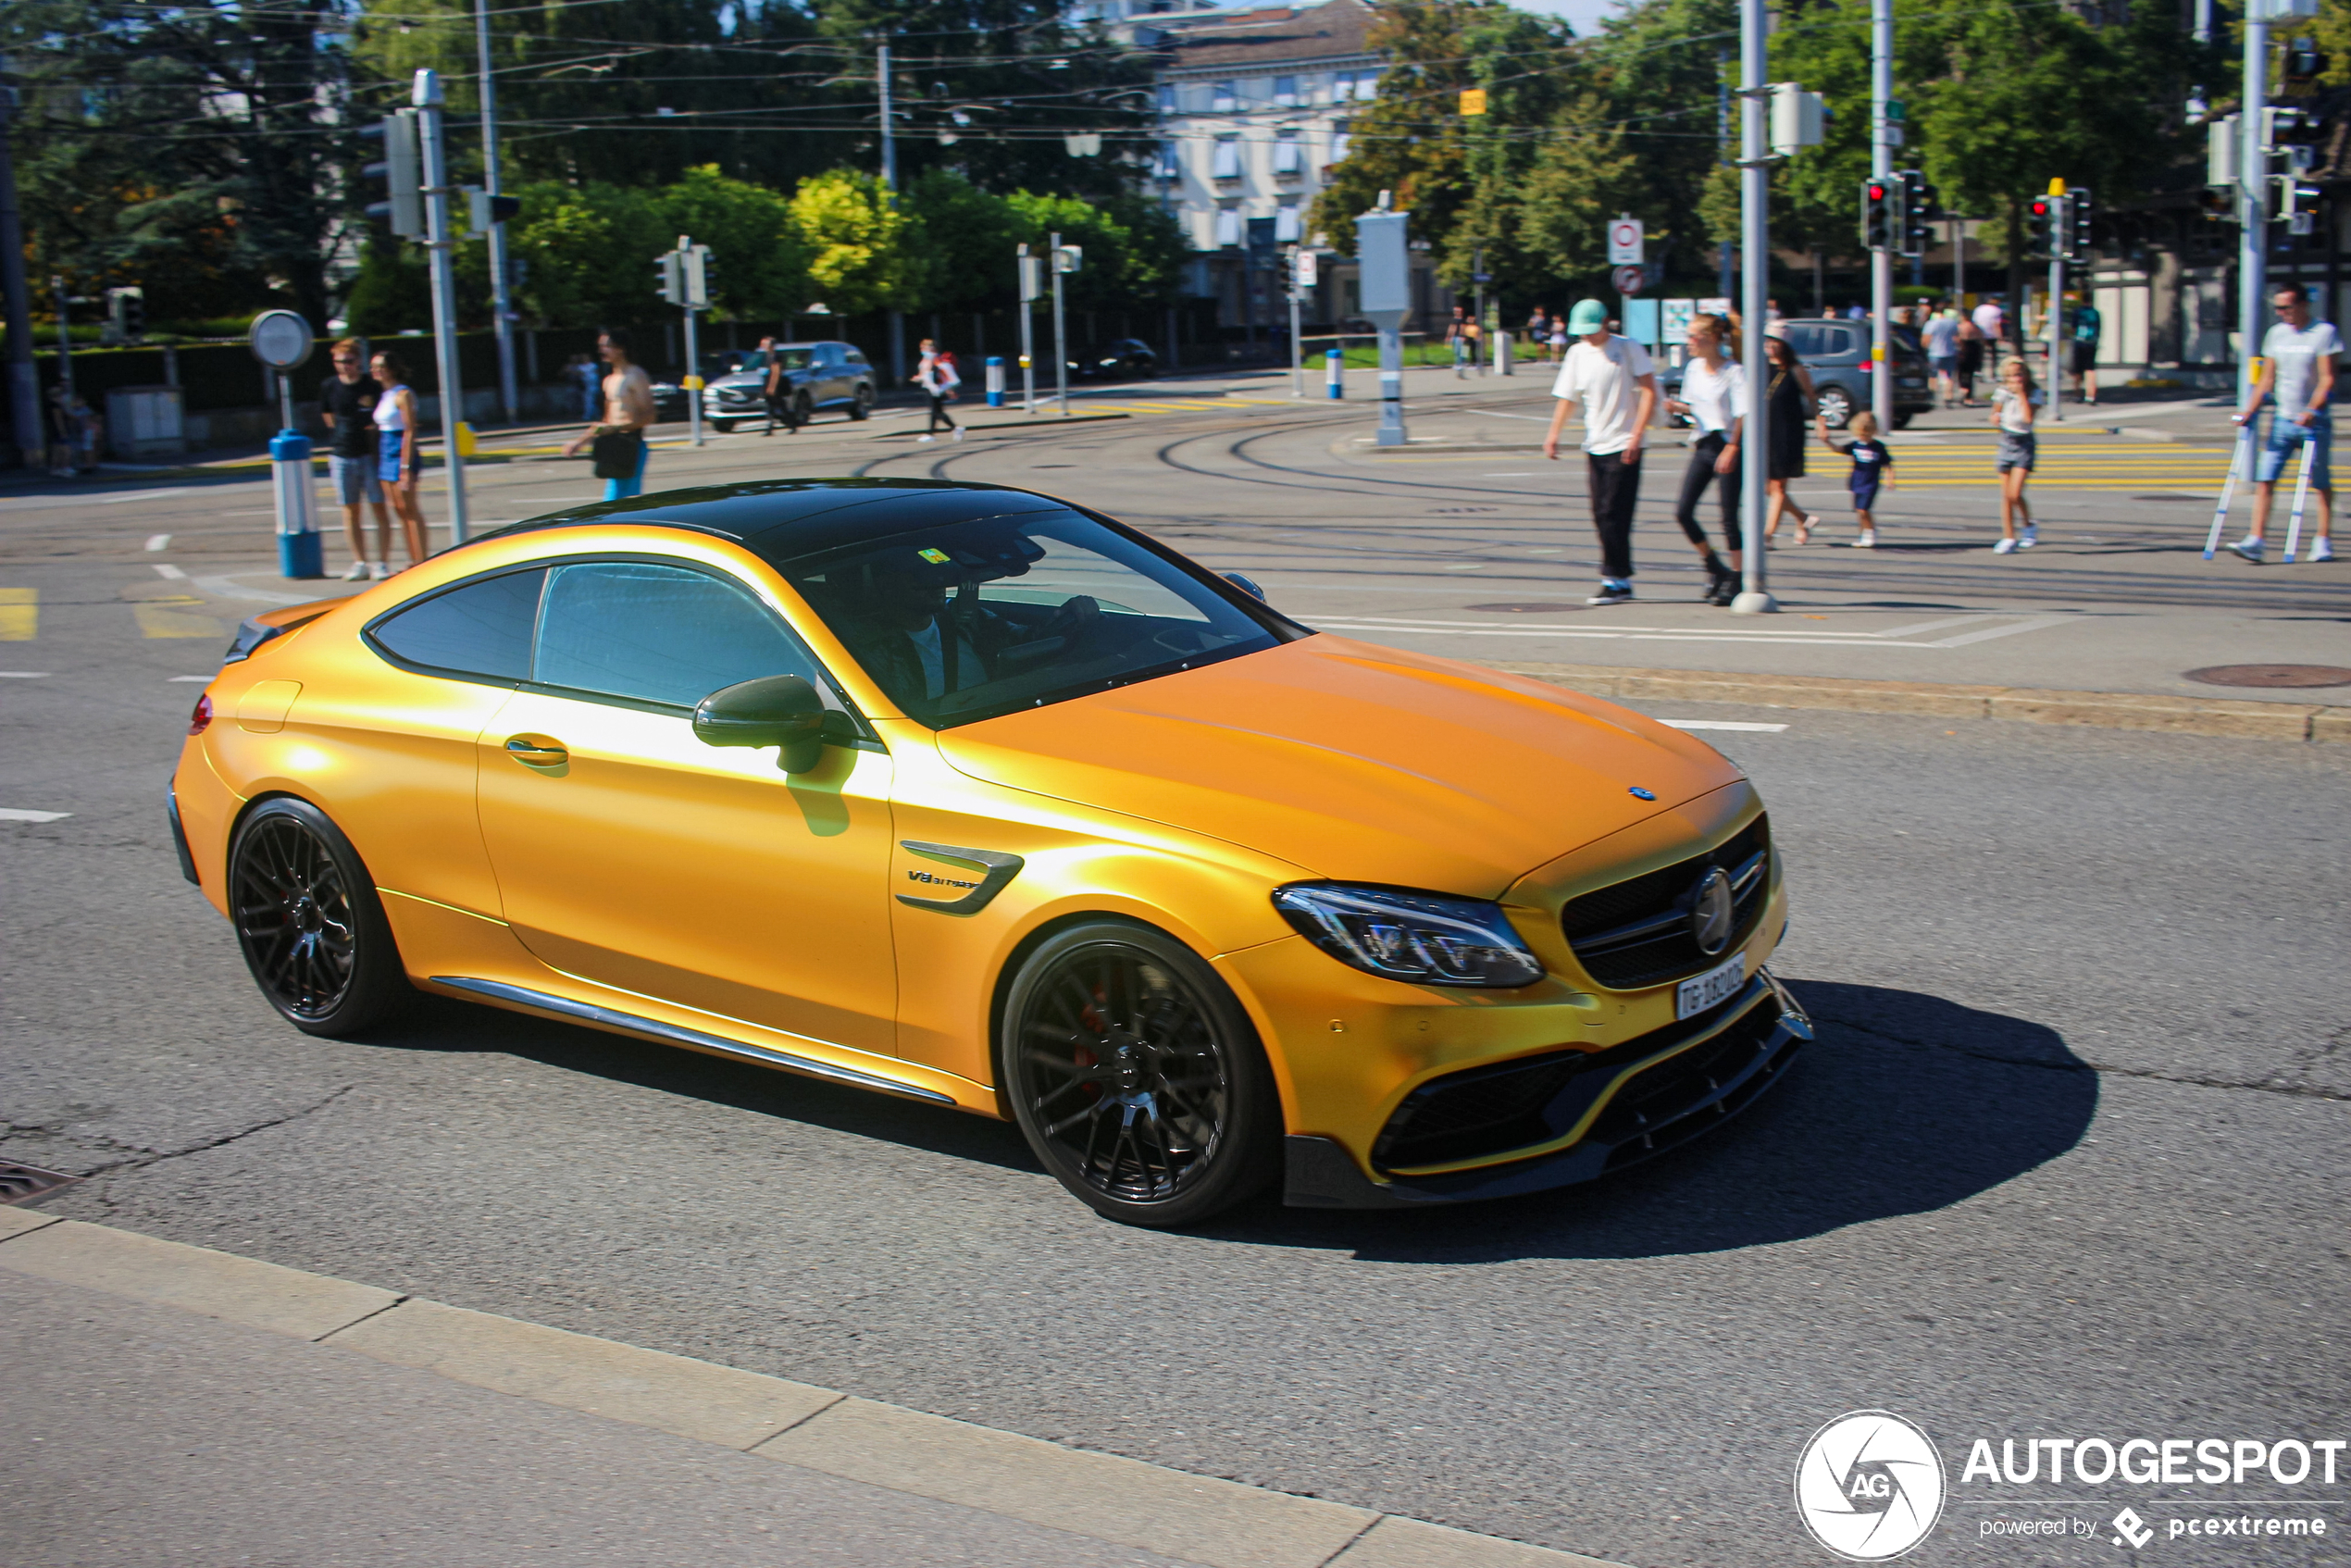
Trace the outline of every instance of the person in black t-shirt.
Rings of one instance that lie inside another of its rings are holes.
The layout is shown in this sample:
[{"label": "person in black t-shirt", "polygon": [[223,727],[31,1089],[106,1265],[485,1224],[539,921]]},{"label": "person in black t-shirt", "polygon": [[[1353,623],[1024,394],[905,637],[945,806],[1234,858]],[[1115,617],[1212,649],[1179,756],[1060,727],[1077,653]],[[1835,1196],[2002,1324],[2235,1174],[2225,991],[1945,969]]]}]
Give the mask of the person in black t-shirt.
[{"label": "person in black t-shirt", "polygon": [[[357,340],[347,338],[334,342],[330,354],[335,373],[321,383],[320,409],[330,430],[330,470],[343,513],[354,563],[344,575],[346,581],[390,576],[390,519],[376,467],[377,430],[372,415],[383,389],[363,367],[363,349]],[[362,517],[362,504],[372,504],[376,524],[376,554],[372,566],[367,550]]]}]

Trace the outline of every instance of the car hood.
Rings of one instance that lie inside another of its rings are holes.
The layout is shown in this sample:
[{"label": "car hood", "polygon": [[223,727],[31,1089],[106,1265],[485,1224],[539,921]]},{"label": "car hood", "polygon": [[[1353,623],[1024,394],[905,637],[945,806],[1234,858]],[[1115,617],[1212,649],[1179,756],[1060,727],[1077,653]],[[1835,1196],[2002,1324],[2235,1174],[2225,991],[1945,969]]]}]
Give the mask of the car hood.
[{"label": "car hood", "polygon": [[[714,391],[723,387],[748,387],[755,389],[764,386],[766,371],[739,371],[710,379],[707,386]],[[787,369],[787,377],[791,373]]]},{"label": "car hood", "polygon": [[1152,820],[1244,845],[1329,877],[1494,897],[1529,869],[1743,777],[1720,753],[1653,720],[1575,692],[1476,666],[1324,634],[1237,659],[939,733],[939,752],[952,767],[977,778]]}]

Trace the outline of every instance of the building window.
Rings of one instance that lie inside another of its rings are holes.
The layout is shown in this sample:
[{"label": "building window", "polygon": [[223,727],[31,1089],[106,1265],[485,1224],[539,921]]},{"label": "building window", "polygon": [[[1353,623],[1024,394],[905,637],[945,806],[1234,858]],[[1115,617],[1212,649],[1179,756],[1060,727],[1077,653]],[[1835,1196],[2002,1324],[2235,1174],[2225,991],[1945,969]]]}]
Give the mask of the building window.
[{"label": "building window", "polygon": [[1236,83],[1228,81],[1212,83],[1212,112],[1229,113],[1236,111],[1238,102]]},{"label": "building window", "polygon": [[1332,102],[1346,102],[1355,98],[1356,73],[1351,71],[1341,71],[1333,73],[1331,93]]},{"label": "building window", "polygon": [[1296,130],[1284,129],[1277,131],[1273,150],[1273,172],[1278,176],[1298,176],[1301,171],[1300,147]]},{"label": "building window", "polygon": [[1239,142],[1237,137],[1225,136],[1217,139],[1213,146],[1212,177],[1218,180],[1239,180],[1242,174]]},{"label": "building window", "polygon": [[1159,112],[1163,115],[1176,113],[1178,101],[1176,85],[1163,81],[1157,86],[1157,105]]},{"label": "building window", "polygon": [[1238,207],[1228,205],[1219,209],[1215,215],[1214,241],[1217,247],[1237,247],[1241,243],[1242,223],[1241,215]]},{"label": "building window", "polygon": [[1276,106],[1286,107],[1296,106],[1300,101],[1297,78],[1293,76],[1279,76],[1274,79],[1274,101]]},{"label": "building window", "polygon": [[1301,237],[1300,212],[1296,200],[1286,200],[1276,207],[1275,235],[1276,243],[1297,243]]},{"label": "building window", "polygon": [[1173,142],[1161,143],[1158,150],[1156,174],[1163,180],[1173,180],[1180,179],[1182,173],[1179,146]]},{"label": "building window", "polygon": [[1349,122],[1341,121],[1333,126],[1327,163],[1336,164],[1343,160],[1348,155],[1351,140]]}]

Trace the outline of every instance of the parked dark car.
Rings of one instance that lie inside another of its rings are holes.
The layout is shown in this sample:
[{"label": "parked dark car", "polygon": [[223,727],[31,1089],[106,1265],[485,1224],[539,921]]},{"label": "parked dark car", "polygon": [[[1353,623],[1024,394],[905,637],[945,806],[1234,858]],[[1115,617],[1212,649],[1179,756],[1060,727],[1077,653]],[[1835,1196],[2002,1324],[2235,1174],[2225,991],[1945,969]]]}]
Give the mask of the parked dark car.
[{"label": "parked dark car", "polygon": [[1094,347],[1073,349],[1069,361],[1069,372],[1074,379],[1138,379],[1157,376],[1160,363],[1157,354],[1139,339],[1124,338]]},{"label": "parked dark car", "polygon": [[[838,409],[855,421],[867,418],[876,402],[876,376],[864,353],[853,345],[834,340],[780,344],[774,352],[780,357],[799,422],[805,423],[818,411]],[[723,432],[766,417],[764,392],[768,367],[765,351],[753,349],[735,356],[739,368],[708,380],[703,411],[715,429]]]},{"label": "parked dark car", "polygon": [[[1832,428],[1845,428],[1854,414],[1870,408],[1870,322],[1852,318],[1801,318],[1784,321],[1785,334],[1811,376],[1822,414]],[[1927,358],[1914,330],[1897,324],[1891,329],[1889,345],[1895,369],[1894,426],[1905,429],[1916,413],[1934,407]],[[1681,370],[1660,368],[1661,392],[1667,396],[1679,396]],[[1668,422],[1678,427],[1690,423],[1686,417],[1676,415]]]}]

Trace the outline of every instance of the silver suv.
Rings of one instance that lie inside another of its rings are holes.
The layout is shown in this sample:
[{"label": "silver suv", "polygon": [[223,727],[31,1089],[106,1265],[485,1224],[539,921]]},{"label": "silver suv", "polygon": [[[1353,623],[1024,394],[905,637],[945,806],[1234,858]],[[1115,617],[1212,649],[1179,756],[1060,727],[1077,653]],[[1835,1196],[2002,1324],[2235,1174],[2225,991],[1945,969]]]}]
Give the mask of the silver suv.
[{"label": "silver suv", "polygon": [[[863,352],[852,344],[835,340],[779,344],[774,351],[781,362],[790,394],[793,424],[807,423],[819,410],[839,409],[856,421],[867,418],[876,402],[876,374]],[[715,429],[723,432],[766,417],[764,391],[769,368],[765,350],[741,351],[731,372],[712,379],[706,388],[705,413]]]}]

